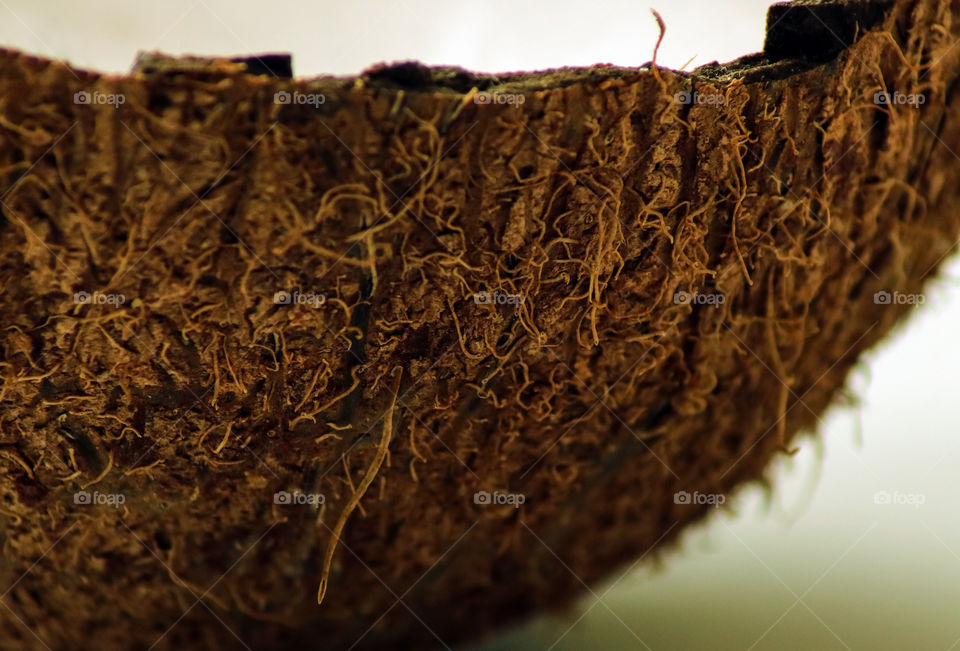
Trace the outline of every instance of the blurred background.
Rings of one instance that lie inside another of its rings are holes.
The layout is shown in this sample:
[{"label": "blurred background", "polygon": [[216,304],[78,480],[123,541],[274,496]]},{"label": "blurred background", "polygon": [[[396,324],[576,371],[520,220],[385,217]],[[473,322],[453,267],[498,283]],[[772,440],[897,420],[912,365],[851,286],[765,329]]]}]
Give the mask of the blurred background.
[{"label": "blurred background", "polygon": [[[704,524],[684,533],[682,545],[667,556],[661,568],[642,562],[593,587],[569,612],[540,617],[472,647],[470,651],[617,649],[682,650],[960,649],[960,521],[957,503],[960,492],[960,350],[955,337],[960,323],[960,260],[954,258],[927,291],[925,304],[893,336],[866,356],[848,384],[849,398],[826,413],[815,437],[802,438],[797,455],[779,459],[771,470],[773,491],[747,486]],[[339,0],[256,3],[249,0],[166,0],[162,3],[122,0],[0,0],[0,45],[111,73],[128,72],[139,50],[160,50],[171,54],[234,55],[269,52],[292,52],[296,76],[353,75],[376,63],[411,59],[493,73],[606,63],[639,67],[651,58],[658,31],[649,7],[657,9],[668,26],[657,60],[664,66],[689,69],[716,60],[722,62],[762,49],[767,3],[763,0],[652,0],[648,3],[497,0],[475,3],[405,0]]]}]

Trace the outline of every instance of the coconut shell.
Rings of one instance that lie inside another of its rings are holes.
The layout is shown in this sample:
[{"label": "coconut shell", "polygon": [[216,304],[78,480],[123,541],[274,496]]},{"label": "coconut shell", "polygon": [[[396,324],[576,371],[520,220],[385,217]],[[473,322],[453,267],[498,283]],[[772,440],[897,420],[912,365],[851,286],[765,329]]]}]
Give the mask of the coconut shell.
[{"label": "coconut shell", "polygon": [[667,548],[735,488],[754,480],[837,400],[856,359],[910,313],[960,233],[957,92],[956,3],[936,0],[806,3],[771,8],[766,52],[684,73],[649,65],[636,69],[600,67],[493,76],[408,63],[371,69],[357,78],[291,79],[285,57],[199,61],[146,56],[129,76],[106,76],[11,50],[0,50],[0,529],[2,536],[0,647],[8,649],[430,648],[476,637],[528,613],[568,604],[589,585]]}]

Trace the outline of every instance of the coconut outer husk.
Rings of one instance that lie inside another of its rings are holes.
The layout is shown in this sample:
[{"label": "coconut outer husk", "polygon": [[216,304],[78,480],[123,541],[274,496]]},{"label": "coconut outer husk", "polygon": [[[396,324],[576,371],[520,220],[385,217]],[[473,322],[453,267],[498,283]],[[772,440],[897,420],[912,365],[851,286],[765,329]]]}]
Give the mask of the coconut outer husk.
[{"label": "coconut outer husk", "polygon": [[[356,78],[287,79],[281,59],[162,62],[148,57],[130,76],[103,76],[11,50],[0,51],[0,168],[4,178],[0,225],[0,487],[3,548],[0,644],[4,649],[351,648],[426,648],[473,638],[530,612],[567,604],[587,586],[673,545],[682,530],[715,509],[676,494],[724,495],[754,479],[837,399],[855,360],[915,307],[874,297],[919,295],[960,234],[957,102],[958,30],[949,1],[899,0],[894,3],[828,3],[772,8],[767,52],[686,74],[657,67],[572,69],[494,76],[408,64],[378,67]],[[276,504],[277,491],[323,495],[323,504]],[[521,496],[523,505],[475,503],[479,491]],[[876,104],[878,91],[924,97],[924,104]],[[77,92],[123,95],[123,104],[75,103]],[[323,95],[323,103],[276,102],[279,92]],[[123,498],[123,503],[77,504],[79,491]],[[278,305],[277,291],[301,297]],[[677,101],[680,94],[724,101]]]}]

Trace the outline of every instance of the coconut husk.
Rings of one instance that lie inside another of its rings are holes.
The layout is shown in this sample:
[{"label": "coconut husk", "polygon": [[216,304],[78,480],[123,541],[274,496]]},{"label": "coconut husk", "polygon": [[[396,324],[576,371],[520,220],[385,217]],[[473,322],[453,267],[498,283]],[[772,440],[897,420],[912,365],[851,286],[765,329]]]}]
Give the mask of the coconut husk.
[{"label": "coconut husk", "polygon": [[685,73],[648,65],[635,70],[607,66],[492,76],[410,63],[374,68],[356,78],[291,79],[284,56],[201,61],[145,56],[129,76],[107,76],[10,50],[0,51],[0,347],[0,518],[3,546],[0,646],[5,649],[425,648],[458,643],[532,612],[569,603],[588,586],[666,549],[737,487],[754,480],[834,403],[858,357],[910,312],[958,237],[957,92],[956,3],[933,0],[806,3],[773,7],[765,52]]}]

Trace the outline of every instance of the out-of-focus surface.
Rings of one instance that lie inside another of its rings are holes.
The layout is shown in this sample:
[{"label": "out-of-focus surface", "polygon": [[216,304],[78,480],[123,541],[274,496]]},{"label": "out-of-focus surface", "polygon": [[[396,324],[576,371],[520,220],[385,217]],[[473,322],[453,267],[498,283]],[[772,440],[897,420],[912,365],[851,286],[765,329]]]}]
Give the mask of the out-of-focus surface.
[{"label": "out-of-focus surface", "polygon": [[821,425],[822,459],[818,458],[818,447],[809,437],[799,441],[797,456],[776,463],[771,501],[758,487],[743,489],[732,503],[732,514],[720,512],[705,525],[685,533],[683,549],[668,556],[661,570],[649,566],[616,575],[604,585],[594,586],[574,611],[564,617],[544,617],[508,635],[472,648],[476,651],[536,649],[768,650],[946,650],[960,648],[960,621],[955,614],[960,595],[960,523],[957,519],[960,404],[957,373],[960,357],[957,335],[960,309],[960,260],[954,258],[944,271],[945,278],[926,292],[927,303],[878,349],[868,354],[849,384],[861,403],[857,409],[832,408]]},{"label": "out-of-focus surface", "polygon": [[[685,534],[684,544],[659,571],[644,563],[593,588],[578,606],[565,615],[542,618],[472,648],[480,651],[519,649],[936,649],[960,648],[960,521],[957,517],[960,403],[958,396],[960,280],[960,264],[955,258],[908,323],[866,359],[851,381],[852,393],[863,399],[859,409],[832,409],[819,430],[823,458],[811,438],[800,440],[797,456],[777,462],[770,506],[759,487],[749,487],[706,524]],[[411,59],[495,72],[605,63],[635,67],[650,60],[658,29],[645,3],[501,2],[476,3],[339,1],[274,3],[175,0],[166,2],[0,0],[0,45],[67,60],[75,65],[119,73],[128,71],[139,49],[207,55],[292,52],[296,76],[355,74],[377,62]],[[683,3],[653,2],[668,26],[657,61],[673,68],[729,60],[762,48],[767,1],[689,0]]]},{"label": "out-of-focus surface", "polygon": [[403,0],[382,3],[375,0],[268,2],[213,0],[171,0],[160,3],[96,0],[80,3],[63,0],[0,0],[0,44],[72,61],[75,65],[115,72],[127,72],[137,51],[158,49],[175,54],[225,55],[276,51],[293,53],[296,75],[355,74],[377,62],[415,59],[431,65],[455,65],[486,72],[502,72],[609,63],[636,67],[650,60],[659,30],[648,7],[655,7],[669,26],[657,58],[662,65],[678,68],[697,54],[694,66],[715,60],[722,61],[762,49],[766,9],[765,0],[657,2],[652,5],[630,2],[540,2],[500,0],[479,3]]}]

